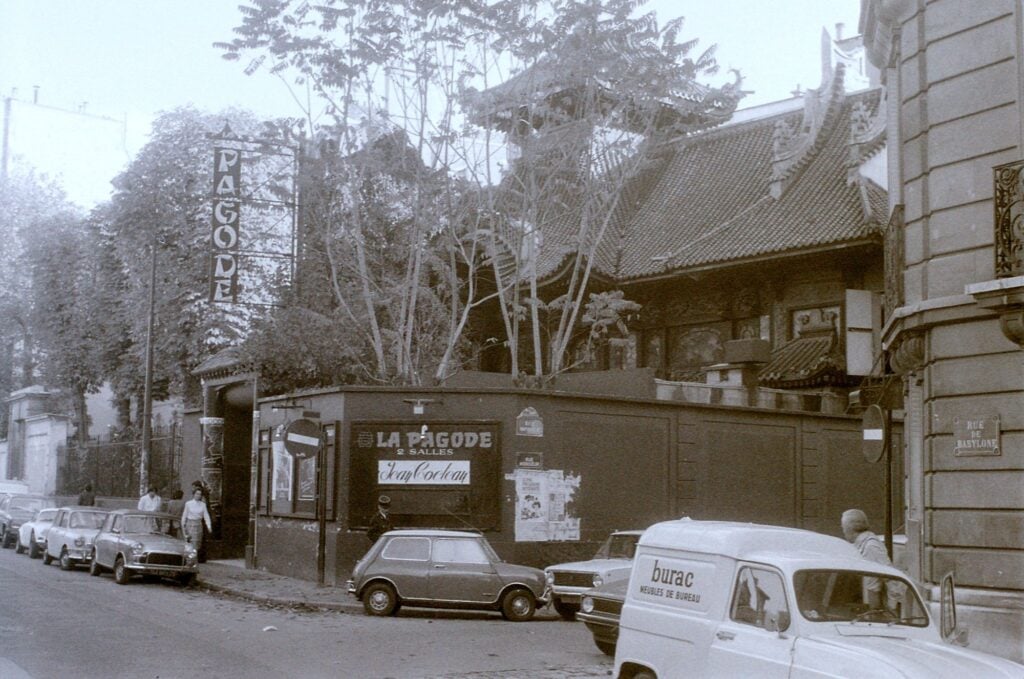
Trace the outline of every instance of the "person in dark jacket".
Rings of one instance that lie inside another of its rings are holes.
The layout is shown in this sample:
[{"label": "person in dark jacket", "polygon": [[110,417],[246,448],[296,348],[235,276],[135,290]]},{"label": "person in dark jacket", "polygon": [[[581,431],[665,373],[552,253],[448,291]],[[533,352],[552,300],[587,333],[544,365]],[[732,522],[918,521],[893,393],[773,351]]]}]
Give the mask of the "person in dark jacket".
[{"label": "person in dark jacket", "polygon": [[390,515],[390,507],[391,501],[389,497],[385,495],[381,495],[378,500],[378,508],[376,513],[370,522],[370,525],[367,531],[367,536],[371,544],[375,543],[382,534],[393,529],[393,525]]},{"label": "person in dark jacket", "polygon": [[83,506],[95,506],[95,496],[92,485],[91,483],[87,483],[80,494],[78,498],[77,504]]}]

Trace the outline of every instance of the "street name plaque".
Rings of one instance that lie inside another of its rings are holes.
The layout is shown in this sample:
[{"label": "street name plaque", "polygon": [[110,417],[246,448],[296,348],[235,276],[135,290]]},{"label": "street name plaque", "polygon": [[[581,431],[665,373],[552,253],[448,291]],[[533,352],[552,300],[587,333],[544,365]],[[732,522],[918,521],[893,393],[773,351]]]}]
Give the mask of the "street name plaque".
[{"label": "street name plaque", "polygon": [[979,456],[1001,456],[1000,435],[1000,417],[995,415],[968,417],[954,417],[954,455],[958,457]]}]

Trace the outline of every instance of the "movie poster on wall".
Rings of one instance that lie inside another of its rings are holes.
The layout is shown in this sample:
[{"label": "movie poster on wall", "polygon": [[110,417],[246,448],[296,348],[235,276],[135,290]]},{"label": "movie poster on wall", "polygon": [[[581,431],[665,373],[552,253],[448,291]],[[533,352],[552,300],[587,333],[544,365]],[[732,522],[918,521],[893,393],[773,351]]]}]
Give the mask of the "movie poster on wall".
[{"label": "movie poster on wall", "polygon": [[566,541],[579,540],[579,518],[569,515],[568,506],[580,485],[580,475],[565,475],[562,470],[539,470],[517,469],[512,476],[516,486],[515,541],[520,542],[553,541]]}]

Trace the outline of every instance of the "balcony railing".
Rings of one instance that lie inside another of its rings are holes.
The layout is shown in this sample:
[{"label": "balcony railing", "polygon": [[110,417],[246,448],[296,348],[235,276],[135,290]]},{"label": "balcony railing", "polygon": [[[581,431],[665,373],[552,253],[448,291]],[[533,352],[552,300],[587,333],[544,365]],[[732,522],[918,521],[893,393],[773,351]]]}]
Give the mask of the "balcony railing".
[{"label": "balcony railing", "polygon": [[996,278],[1016,277],[1024,275],[1024,188],[1021,183],[1021,171],[1024,166],[1024,159],[994,167],[994,204],[995,272]]}]

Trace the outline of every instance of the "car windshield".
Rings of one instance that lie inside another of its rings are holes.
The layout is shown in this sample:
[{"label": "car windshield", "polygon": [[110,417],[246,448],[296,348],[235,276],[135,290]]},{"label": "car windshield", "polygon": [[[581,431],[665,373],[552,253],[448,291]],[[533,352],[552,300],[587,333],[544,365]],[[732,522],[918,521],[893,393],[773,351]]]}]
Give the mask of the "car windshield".
[{"label": "car windshield", "polygon": [[102,525],[105,518],[106,514],[102,512],[90,512],[80,511],[71,513],[68,524],[69,528],[76,528],[99,529]]},{"label": "car windshield", "polygon": [[57,510],[55,507],[50,509],[44,509],[39,511],[36,516],[34,520],[37,522],[52,522],[56,516]]},{"label": "car windshield", "polygon": [[149,534],[163,534],[175,537],[179,535],[178,519],[168,517],[140,515],[129,515],[124,517],[124,533]]},{"label": "car windshield", "polygon": [[914,587],[904,579],[877,573],[843,570],[802,570],[794,574],[794,588],[799,609],[803,617],[813,622],[875,622],[922,627],[929,625],[929,617]]},{"label": "car windshield", "polygon": [[634,557],[636,546],[640,536],[631,534],[612,534],[594,556],[598,559],[604,558],[611,559],[631,559]]},{"label": "car windshield", "polygon": [[44,500],[41,498],[20,498],[16,497],[11,499],[10,504],[10,510],[29,510],[34,512],[44,507]]}]

